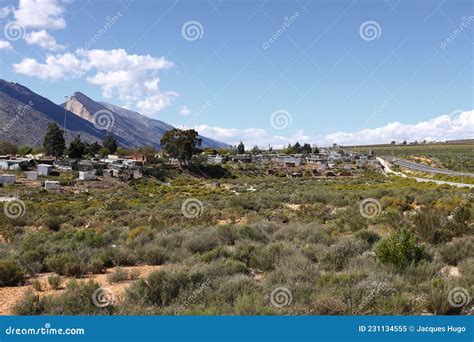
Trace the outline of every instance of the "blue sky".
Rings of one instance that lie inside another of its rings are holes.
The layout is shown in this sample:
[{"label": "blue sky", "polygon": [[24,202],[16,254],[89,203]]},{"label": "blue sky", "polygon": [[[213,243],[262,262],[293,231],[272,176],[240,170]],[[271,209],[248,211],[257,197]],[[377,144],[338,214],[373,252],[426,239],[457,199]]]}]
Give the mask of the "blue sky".
[{"label": "blue sky", "polygon": [[[296,141],[321,144],[386,142],[393,140],[474,138],[473,84],[474,3],[468,0],[438,1],[306,1],[164,1],[8,0],[1,3],[0,17],[4,35],[0,40],[0,77],[20,83],[58,103],[78,89],[93,98],[124,106],[177,126],[197,128],[202,134],[234,144],[241,139],[250,144],[278,146]],[[10,29],[15,23],[19,37]]]}]

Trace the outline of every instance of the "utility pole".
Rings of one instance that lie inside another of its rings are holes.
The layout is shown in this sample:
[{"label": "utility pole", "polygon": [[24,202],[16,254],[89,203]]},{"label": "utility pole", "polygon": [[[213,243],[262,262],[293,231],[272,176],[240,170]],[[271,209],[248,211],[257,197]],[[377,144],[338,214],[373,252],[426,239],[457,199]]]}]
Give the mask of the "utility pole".
[{"label": "utility pole", "polygon": [[[63,128],[65,133],[66,129],[66,122],[67,114],[66,105],[64,107],[64,126]],[[67,104],[67,103],[69,96],[64,96],[66,100],[66,104]]]}]

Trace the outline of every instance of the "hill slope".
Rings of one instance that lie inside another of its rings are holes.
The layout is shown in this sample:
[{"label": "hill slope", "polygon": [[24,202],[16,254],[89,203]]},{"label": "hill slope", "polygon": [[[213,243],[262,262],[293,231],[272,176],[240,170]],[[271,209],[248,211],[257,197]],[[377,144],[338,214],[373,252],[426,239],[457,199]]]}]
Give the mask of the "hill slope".
[{"label": "hill slope", "polygon": [[[75,135],[80,134],[82,139],[89,142],[102,141],[105,136],[105,131],[96,129],[94,125],[71,112],[43,97],[35,93],[29,89],[19,84],[5,81],[0,79],[0,120],[2,124],[0,128],[0,140],[9,141],[18,145],[38,146],[42,144],[43,138],[49,122],[56,122],[60,127],[66,127],[65,132],[66,141],[71,141]],[[120,139],[119,144],[126,143]]]},{"label": "hill slope", "polygon": [[[93,118],[96,113],[101,113],[102,118],[107,121],[109,129],[115,136],[120,137],[133,147],[146,146],[160,147],[160,140],[163,134],[174,127],[162,121],[151,118],[134,111],[130,110],[105,102],[97,102],[80,92],[76,92],[63,105],[66,109],[74,113],[84,119],[92,123],[96,122],[100,124],[100,119]],[[202,147],[214,147],[218,148],[228,146],[225,144],[202,136]]]}]

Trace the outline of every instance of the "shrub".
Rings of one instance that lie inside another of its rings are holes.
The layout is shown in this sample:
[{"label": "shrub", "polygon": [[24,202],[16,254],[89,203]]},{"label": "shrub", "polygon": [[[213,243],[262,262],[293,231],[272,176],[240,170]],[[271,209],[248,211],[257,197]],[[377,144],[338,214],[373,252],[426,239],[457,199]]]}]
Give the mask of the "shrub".
[{"label": "shrub", "polygon": [[101,292],[100,285],[92,281],[79,283],[75,281],[68,281],[65,291],[61,294],[44,297],[40,302],[41,306],[44,307],[44,313],[50,315],[88,315],[111,314],[114,309],[113,302],[108,303],[109,305],[102,307],[97,306],[94,302],[94,300],[99,300],[101,304]]},{"label": "shrub", "polygon": [[14,306],[13,311],[16,315],[40,315],[43,313],[44,309],[43,303],[40,300],[39,296],[35,294],[32,290],[29,290],[21,300]]},{"label": "shrub", "polygon": [[33,280],[31,284],[34,290],[35,290],[39,292],[43,291],[42,290],[42,286],[41,282],[37,279],[36,279],[34,280]]},{"label": "shrub", "polygon": [[69,253],[62,253],[64,254],[55,255],[48,257],[45,261],[48,267],[48,269],[60,275],[71,277],[78,277],[84,275],[84,270],[80,262],[76,257]]},{"label": "shrub", "polygon": [[456,239],[444,245],[439,248],[439,253],[443,261],[450,265],[456,266],[459,262],[465,259],[470,257],[474,257],[474,237],[469,237],[463,238]]},{"label": "shrub", "polygon": [[382,240],[377,246],[375,250],[376,255],[383,264],[391,266],[398,271],[406,270],[406,268],[424,259],[428,259],[424,247],[418,244],[416,237],[413,233],[406,229],[402,229],[391,236]]},{"label": "shrub", "polygon": [[26,276],[24,272],[16,261],[10,260],[0,260],[0,287],[11,286],[16,286],[24,283]]},{"label": "shrub", "polygon": [[171,305],[175,301],[183,287],[188,281],[188,277],[185,273],[159,270],[150,274],[147,279],[140,279],[133,283],[126,291],[127,298],[132,304],[141,303],[146,305],[165,306]]},{"label": "shrub", "polygon": [[244,294],[238,297],[235,302],[234,309],[236,314],[241,315],[263,315],[271,313],[271,308],[265,306],[263,301],[263,297],[260,293],[256,292],[251,292],[253,293]]},{"label": "shrub", "polygon": [[380,237],[377,233],[367,230],[359,230],[355,235],[355,236],[363,241],[367,242],[368,244],[372,245],[380,239]]},{"label": "shrub", "polygon": [[126,270],[120,267],[116,267],[113,272],[108,274],[107,277],[109,283],[117,283],[129,280],[129,272]]},{"label": "shrub", "polygon": [[168,260],[167,253],[166,249],[160,246],[149,246],[144,250],[143,261],[151,265],[162,265]]},{"label": "shrub", "polygon": [[51,289],[55,290],[59,289],[61,282],[61,277],[57,275],[53,274],[54,275],[49,275],[47,279],[49,284],[51,288]]}]

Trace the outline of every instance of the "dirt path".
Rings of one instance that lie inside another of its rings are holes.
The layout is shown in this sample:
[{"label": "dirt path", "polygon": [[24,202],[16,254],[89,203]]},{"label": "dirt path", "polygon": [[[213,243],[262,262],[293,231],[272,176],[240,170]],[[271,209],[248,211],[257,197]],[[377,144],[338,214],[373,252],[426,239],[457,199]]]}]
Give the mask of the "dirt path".
[{"label": "dirt path", "polygon": [[[25,295],[28,290],[33,289],[32,285],[25,285],[27,286],[7,287],[0,287],[0,315],[12,315],[15,304]],[[84,278],[77,279],[78,282],[85,282],[92,280],[113,292],[116,297],[119,297],[124,294],[125,290],[130,284],[131,280],[111,284],[107,279],[107,275],[113,272],[116,268],[109,268],[105,274],[100,274],[90,275]],[[57,290],[52,290],[48,284],[47,277],[53,273],[42,273],[35,277],[30,279],[30,283],[34,280],[39,280],[43,289],[40,293],[36,291],[41,297],[51,295],[57,295],[62,293],[68,280],[73,279],[71,278],[62,277],[62,282],[60,288]],[[136,272],[140,278],[146,277],[151,273],[163,267],[164,266],[156,266],[145,265],[141,266],[121,267],[124,270]]]}]

